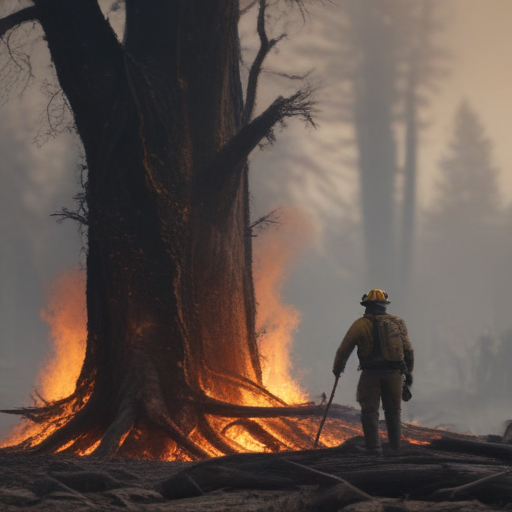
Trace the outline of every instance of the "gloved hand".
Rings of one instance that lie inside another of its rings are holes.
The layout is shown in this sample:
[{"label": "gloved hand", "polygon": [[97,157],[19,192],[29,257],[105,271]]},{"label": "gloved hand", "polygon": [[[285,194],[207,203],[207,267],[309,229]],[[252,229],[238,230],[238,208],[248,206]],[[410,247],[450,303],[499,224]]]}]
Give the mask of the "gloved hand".
[{"label": "gloved hand", "polygon": [[413,383],[413,377],[412,373],[406,373],[405,376],[405,384],[410,387]]},{"label": "gloved hand", "polygon": [[333,373],[335,377],[339,377],[342,372],[343,374],[345,367],[344,365],[343,367],[339,368],[334,367],[333,369]]}]

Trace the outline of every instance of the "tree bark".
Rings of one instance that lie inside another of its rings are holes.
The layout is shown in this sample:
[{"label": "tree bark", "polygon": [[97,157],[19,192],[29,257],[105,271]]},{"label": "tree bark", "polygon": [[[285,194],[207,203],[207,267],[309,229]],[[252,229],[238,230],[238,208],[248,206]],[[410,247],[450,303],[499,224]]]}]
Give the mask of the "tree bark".
[{"label": "tree bark", "polygon": [[[260,360],[255,335],[255,307],[249,213],[247,158],[252,149],[284,118],[299,115],[307,118],[308,92],[276,100],[263,115],[241,127],[244,108],[239,68],[240,54],[237,27],[239,11],[238,0],[127,0],[125,41],[119,42],[95,0],[35,0],[35,10],[44,31],[61,86],[70,103],[84,147],[88,168],[86,191],[88,215],[87,278],[88,339],[85,359],[75,392],[68,398],[42,407],[21,410],[28,418],[57,427],[45,440],[31,439],[24,444],[36,451],[94,452],[97,456],[129,455],[133,456],[201,458],[234,451],[235,444],[211,427],[203,406],[207,397],[225,403],[241,406],[251,397],[272,405],[280,401],[262,388]],[[299,442],[288,427],[292,447]]]}]

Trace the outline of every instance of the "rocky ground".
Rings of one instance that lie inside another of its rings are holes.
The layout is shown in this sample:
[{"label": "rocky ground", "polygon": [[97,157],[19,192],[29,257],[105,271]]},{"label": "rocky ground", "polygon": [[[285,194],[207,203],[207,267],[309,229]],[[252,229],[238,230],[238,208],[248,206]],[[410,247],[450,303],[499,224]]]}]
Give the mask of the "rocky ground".
[{"label": "rocky ground", "polygon": [[41,511],[72,512],[114,510],[196,512],[206,511],[289,512],[330,511],[359,512],[386,512],[445,511],[476,512],[494,510],[512,510],[512,462],[512,446],[498,443],[469,442],[458,440],[438,440],[431,446],[422,447],[407,445],[398,456],[387,451],[384,457],[369,457],[361,451],[361,438],[355,438],[338,448],[269,454],[242,454],[196,463],[145,461],[120,459],[105,461],[92,458],[0,452],[0,511]]}]

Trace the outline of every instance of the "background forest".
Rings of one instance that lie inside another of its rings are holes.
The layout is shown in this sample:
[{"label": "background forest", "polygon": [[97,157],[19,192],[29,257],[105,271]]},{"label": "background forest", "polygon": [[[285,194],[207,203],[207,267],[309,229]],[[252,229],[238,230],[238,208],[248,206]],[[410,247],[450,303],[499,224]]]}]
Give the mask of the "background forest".
[{"label": "background forest", "polygon": [[[512,155],[507,128],[512,115],[511,37],[506,22],[512,14],[512,5],[506,0],[364,0],[336,0],[329,4],[313,3],[306,18],[288,13],[279,3],[274,7],[272,32],[289,34],[269,59],[259,94],[262,108],[279,93],[296,90],[294,76],[304,74],[317,90],[316,131],[293,122],[273,146],[253,155],[251,165],[252,215],[255,220],[275,209],[278,222],[259,232],[255,242],[256,278],[263,279],[278,267],[285,302],[291,305],[282,309],[290,330],[295,330],[291,351],[295,374],[312,400],[332,387],[332,360],[343,333],[361,312],[360,296],[370,288],[383,287],[391,296],[390,312],[405,317],[417,356],[413,401],[405,407],[404,419],[430,425],[444,425],[480,433],[497,433],[512,415],[511,385],[512,335],[510,255],[512,251]],[[3,409],[27,404],[38,370],[49,354],[48,329],[42,318],[51,285],[64,270],[83,259],[80,236],[71,221],[58,225],[48,216],[63,206],[71,208],[80,180],[79,143],[67,127],[66,111],[48,66],[48,56],[42,42],[32,38],[34,76],[47,78],[31,82],[18,101],[28,76],[16,73],[16,66],[24,67],[24,51],[13,37],[11,57],[3,52],[1,66],[11,66],[13,81],[3,86],[6,102],[0,109],[0,404]],[[355,405],[356,362],[354,354],[340,384],[335,401]],[[255,10],[243,17],[240,30],[247,63],[256,51]],[[283,318],[274,317],[262,295],[259,327],[262,344]],[[105,0],[104,7],[114,25],[122,15],[122,8]],[[21,1],[2,3],[2,16],[20,7]],[[0,417],[0,432],[5,432],[13,419]]]}]

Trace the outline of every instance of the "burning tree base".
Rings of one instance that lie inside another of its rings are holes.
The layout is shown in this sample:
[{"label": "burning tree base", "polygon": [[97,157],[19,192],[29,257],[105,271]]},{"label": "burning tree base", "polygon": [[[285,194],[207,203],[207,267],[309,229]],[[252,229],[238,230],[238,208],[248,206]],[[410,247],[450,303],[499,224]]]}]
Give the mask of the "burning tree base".
[{"label": "burning tree base", "polygon": [[[7,449],[14,452],[49,453],[57,452],[68,455],[91,455],[107,458],[115,456],[140,459],[175,460],[199,460],[217,456],[251,452],[282,452],[312,449],[319,422],[325,411],[325,405],[306,404],[288,407],[281,400],[279,406],[268,407],[254,406],[241,406],[203,397],[199,404],[202,415],[197,427],[188,437],[177,431],[171,423],[169,428],[157,428],[148,422],[141,427],[138,423],[122,423],[127,419],[122,417],[115,426],[122,433],[127,426],[131,428],[123,438],[111,429],[106,432],[91,427],[91,422],[84,422],[84,412],[79,410],[67,424],[63,415],[52,423],[51,417],[43,416],[38,417],[36,413],[46,413],[54,407],[53,414],[64,408],[61,402],[40,410],[29,409],[14,411],[3,411],[24,415],[31,419],[47,421],[41,426],[35,424],[36,434],[21,433],[22,442]],[[337,446],[349,439],[362,434],[358,409],[333,403],[321,439],[320,448]],[[404,439],[411,444],[420,445],[428,444],[432,439],[442,436],[438,430],[412,425],[404,425],[403,431]],[[74,429],[85,424],[91,429],[77,436]],[[381,436],[385,439],[387,434],[385,424],[381,421]],[[67,445],[63,445],[63,435],[74,436]],[[117,447],[110,451],[102,451],[102,447]],[[48,429],[53,429],[54,433],[48,433]],[[272,396],[267,392],[267,399]]]},{"label": "burning tree base", "polygon": [[50,453],[61,452],[66,454],[85,455],[93,454],[98,457],[108,458],[118,456],[164,460],[200,460],[212,457],[250,451],[275,452],[305,449],[311,447],[312,424],[290,421],[289,417],[321,416],[325,407],[310,405],[289,407],[277,398],[262,390],[261,395],[269,402],[278,402],[280,406],[268,407],[239,405],[218,401],[203,395],[190,403],[186,412],[194,418],[194,428],[185,433],[172,420],[163,402],[159,402],[157,393],[149,402],[150,406],[135,416],[140,404],[136,402],[125,404],[116,418],[106,428],[102,426],[103,414],[99,413],[94,400],[90,398],[80,410],[75,410],[77,401],[65,400],[42,407],[3,412],[21,414],[35,423],[19,433],[23,441],[10,447],[10,451],[26,451],[36,453]]}]

